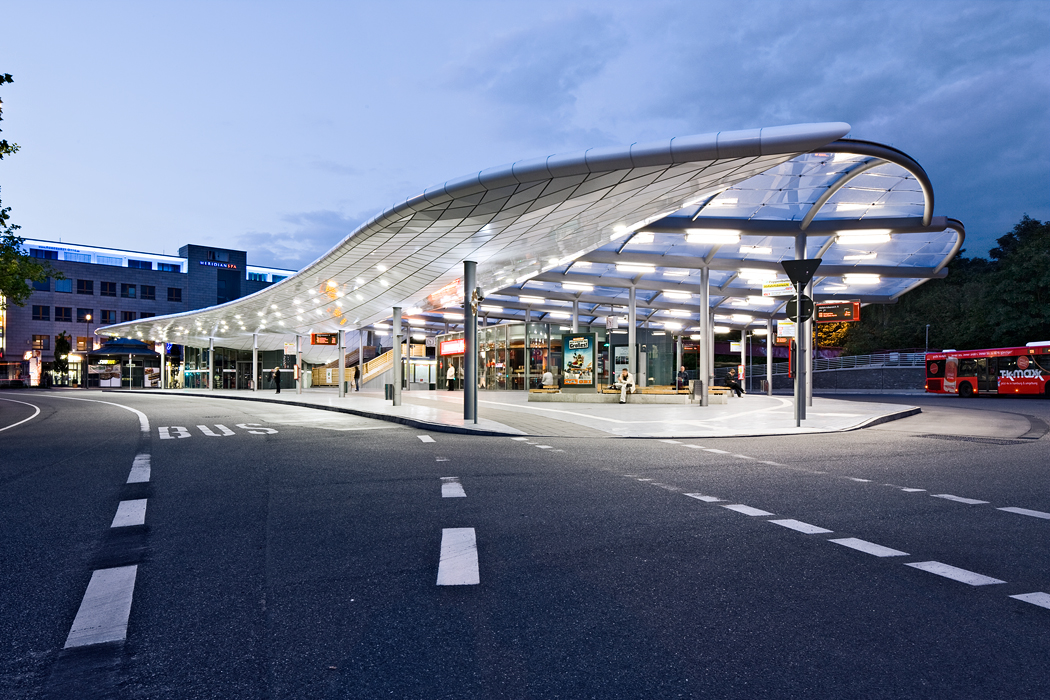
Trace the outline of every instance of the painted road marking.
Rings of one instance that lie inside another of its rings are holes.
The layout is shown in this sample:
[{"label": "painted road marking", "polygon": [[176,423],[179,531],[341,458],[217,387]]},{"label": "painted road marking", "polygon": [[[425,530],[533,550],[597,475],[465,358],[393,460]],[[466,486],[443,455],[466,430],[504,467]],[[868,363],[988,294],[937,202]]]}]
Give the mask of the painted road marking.
[{"label": "painted road marking", "polygon": [[1035,592],[1033,593],[1023,594],[1008,596],[1011,598],[1019,600],[1045,608],[1050,609],[1050,594],[1043,592]]},{"label": "painted road marking", "polygon": [[905,565],[973,586],[1007,583],[1005,581],[986,576],[935,561],[909,563]]},{"label": "painted road marking", "polygon": [[1050,519],[1050,513],[1032,510],[1024,508],[1014,507],[997,508],[999,510],[1012,513],[1025,515],[1043,519]]},{"label": "painted road marking", "polygon": [[704,449],[701,445],[687,444],[683,445],[688,448],[697,449]]},{"label": "painted road marking", "polygon": [[148,419],[145,413],[131,407],[113,402],[62,395],[57,395],[55,398],[83,401],[105,404],[121,408],[136,414],[139,419],[141,432],[146,433],[150,433],[150,428]]},{"label": "painted road marking", "polygon": [[144,483],[149,482],[151,469],[151,459],[149,454],[142,453],[136,456],[134,459],[132,468],[126,483]]},{"label": "painted road marking", "polygon": [[7,426],[0,428],[0,432],[13,428],[34,418],[40,414],[40,408],[32,404],[11,399],[0,399],[1,400],[26,405],[35,409],[35,413],[27,418]]},{"label": "painted road marking", "polygon": [[682,444],[680,441],[671,439],[663,439],[658,441],[669,444]]},{"label": "painted road marking", "polygon": [[988,501],[960,497],[949,494],[929,494],[933,497],[968,504],[986,504],[990,502]]},{"label": "painted road marking", "polygon": [[637,480],[641,482],[649,482],[654,480],[650,478],[649,478],[638,478]]},{"label": "painted road marking", "polygon": [[174,426],[170,427],[158,427],[160,440],[164,440],[180,438],[190,438],[190,433],[185,427]]},{"label": "painted road marking", "polygon": [[913,488],[902,488],[900,489],[904,492],[912,493],[919,492],[925,492],[926,490],[927,489]]},{"label": "painted road marking", "polygon": [[110,642],[125,641],[137,570],[137,565],[121,567],[94,571],[63,648],[77,647]]},{"label": "painted road marking", "polygon": [[755,460],[755,458],[748,456],[740,454],[732,454],[731,456],[735,458],[743,459],[748,460]]},{"label": "painted road marking", "polygon": [[512,437],[511,439],[515,441],[525,441],[529,439],[526,437]]},{"label": "painted road marking", "polygon": [[221,435],[214,432],[204,425],[197,425],[198,428],[204,435],[216,437],[223,436],[233,436],[235,433],[224,425],[216,424],[216,428],[220,429]]},{"label": "painted road marking", "polygon": [[853,477],[848,477],[848,479],[858,482],[863,482],[867,483],[871,481],[870,479],[866,479]]},{"label": "painted road marking", "polygon": [[433,443],[436,441],[428,435],[417,435],[417,437],[421,442],[426,443]]},{"label": "painted road marking", "polygon": [[550,449],[553,447],[548,445],[542,445],[538,444],[534,446],[538,447],[540,449]]},{"label": "painted road marking", "polygon": [[458,477],[441,477],[442,484],[441,491],[442,498],[449,498],[466,497],[464,489]]},{"label": "painted road marking", "polygon": [[658,482],[652,481],[649,485],[657,486],[666,490],[678,492],[680,489],[674,486],[665,484]]},{"label": "painted road marking", "polygon": [[439,458],[436,458],[436,462],[446,462],[451,461],[447,458],[441,457],[437,457]]},{"label": "painted road marking", "polygon": [[714,448],[701,448],[706,451],[719,454],[730,454],[728,451],[716,449]]},{"label": "painted road marking", "polygon": [[275,434],[279,431],[275,429],[264,427],[256,423],[248,423],[244,424],[236,424],[236,427],[243,429],[252,434]]},{"label": "painted road marking", "polygon": [[697,493],[687,493],[686,496],[705,502],[711,503],[720,502],[723,500],[713,496],[704,495]]},{"label": "painted road marking", "polygon": [[760,464],[761,463],[774,466],[786,466],[786,465],[772,461],[770,461],[760,460]]},{"label": "painted road marking", "polygon": [[784,519],[780,520],[769,520],[769,522],[806,534],[815,534],[830,533],[834,531],[792,519]]},{"label": "painted road marking", "polygon": [[732,505],[725,505],[721,507],[750,516],[766,516],[773,515],[773,513],[762,510],[745,505],[739,504]]},{"label": "painted road marking", "polygon": [[883,546],[856,538],[843,538],[839,539],[832,539],[828,541],[848,547],[878,557],[903,556],[909,556],[908,553]]},{"label": "painted road marking", "polygon": [[111,528],[124,527],[140,525],[144,525],[147,499],[134,499],[119,502],[117,511],[111,525]]},{"label": "painted road marking", "polygon": [[442,532],[441,549],[436,585],[477,585],[480,581],[475,528],[444,528]]}]

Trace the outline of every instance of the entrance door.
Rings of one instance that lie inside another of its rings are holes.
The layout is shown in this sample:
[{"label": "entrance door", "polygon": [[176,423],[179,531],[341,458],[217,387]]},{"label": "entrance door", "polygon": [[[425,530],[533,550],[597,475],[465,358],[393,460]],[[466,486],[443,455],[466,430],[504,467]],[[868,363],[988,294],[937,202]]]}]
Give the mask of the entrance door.
[{"label": "entrance door", "polygon": [[981,393],[997,393],[997,376],[998,374],[996,358],[981,358],[977,360],[977,371],[978,391]]},{"label": "entrance door", "polygon": [[241,390],[249,390],[253,388],[252,383],[254,380],[252,369],[252,363],[249,361],[238,361],[236,364],[236,389]]}]

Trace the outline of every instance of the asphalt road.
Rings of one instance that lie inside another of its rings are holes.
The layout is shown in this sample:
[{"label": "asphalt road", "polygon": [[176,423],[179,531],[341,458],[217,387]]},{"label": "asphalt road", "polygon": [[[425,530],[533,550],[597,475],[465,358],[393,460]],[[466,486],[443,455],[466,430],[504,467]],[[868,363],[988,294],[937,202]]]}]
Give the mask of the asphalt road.
[{"label": "asphalt road", "polygon": [[0,698],[1050,698],[1050,473],[1049,401],[908,397],[925,408],[922,416],[837,435],[680,441],[567,438],[520,439],[449,435],[311,409],[224,400],[123,394],[4,392],[0,401]]}]

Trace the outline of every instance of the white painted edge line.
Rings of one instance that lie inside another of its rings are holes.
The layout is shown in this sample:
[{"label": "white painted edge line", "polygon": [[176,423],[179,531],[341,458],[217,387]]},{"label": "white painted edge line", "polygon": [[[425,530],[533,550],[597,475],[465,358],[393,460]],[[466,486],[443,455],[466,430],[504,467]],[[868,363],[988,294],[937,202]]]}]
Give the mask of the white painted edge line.
[{"label": "white painted edge line", "polygon": [[997,510],[1018,514],[1044,519],[1050,519],[1050,513],[1032,510],[1024,508],[1014,507],[1004,507]]},{"label": "white painted edge line", "polygon": [[451,498],[466,497],[465,491],[460,481],[459,477],[441,477],[442,484],[441,492],[442,498]]},{"label": "white painted edge line", "polygon": [[670,444],[682,444],[680,441],[671,439],[662,439],[658,441],[660,442]]},{"label": "white painted edge line", "polygon": [[961,503],[974,505],[979,504],[987,504],[989,501],[960,497],[949,494],[930,494],[931,497],[938,498]]},{"label": "white painted edge line", "polygon": [[902,491],[905,492],[909,493],[924,492],[927,490],[926,489],[914,488],[901,488]]},{"label": "white painted edge line", "polygon": [[905,565],[973,586],[1007,583],[1005,581],[997,579],[935,561],[926,561],[928,562],[909,563]]},{"label": "white painted edge line", "polygon": [[872,480],[868,479],[867,479],[852,477],[847,477],[847,478],[856,482],[861,482],[868,483]]},{"label": "white painted edge line", "polygon": [[806,534],[826,534],[834,531],[792,519],[782,519],[780,520],[769,520],[768,522],[793,530]]},{"label": "white painted edge line", "polygon": [[734,504],[730,505],[725,505],[721,507],[750,516],[766,516],[773,515],[773,513],[756,508],[741,504]]},{"label": "white painted edge line", "polygon": [[434,443],[435,441],[431,436],[427,435],[417,435],[417,437],[421,442],[428,443]]},{"label": "white painted edge line", "polygon": [[730,452],[713,448],[701,448],[706,451],[719,454],[730,454]]},{"label": "white painted edge line", "polygon": [[687,493],[683,495],[705,502],[711,503],[720,502],[724,500],[713,496],[704,495],[697,493]]},{"label": "white painted edge line", "polygon": [[638,481],[643,482],[649,482],[654,480],[651,478],[637,478]]},{"label": "white painted edge line", "polygon": [[440,586],[445,585],[476,585],[480,583],[475,528],[444,528],[442,534],[439,565],[436,584]]},{"label": "white painted edge line", "polygon": [[551,449],[552,447],[553,446],[546,445],[542,445],[536,444],[538,445],[534,445],[540,449]]},{"label": "white painted edge line", "polygon": [[779,463],[773,461],[759,460],[760,463],[775,466],[786,466],[786,465]]},{"label": "white painted edge line", "polygon": [[1033,592],[1033,593],[1014,595],[1008,597],[1032,604],[1048,609],[1050,609],[1050,594],[1043,592]]},{"label": "white painted edge line", "polygon": [[903,556],[909,556],[908,553],[883,546],[856,538],[842,538],[840,539],[830,539],[828,541],[878,557]]},{"label": "white painted edge line", "polygon": [[77,647],[125,640],[138,565],[120,567],[94,571],[63,648]]},{"label": "white painted edge line", "polygon": [[149,482],[151,473],[151,458],[149,454],[138,454],[134,459],[132,468],[126,483],[144,483]]},{"label": "white painted edge line", "polygon": [[529,439],[526,437],[512,437],[511,440],[518,441],[525,441]]},{"label": "white painted edge line", "polygon": [[706,449],[699,445],[689,444],[684,444],[683,446],[688,448],[695,449]]},{"label": "white painted edge line", "polygon": [[731,454],[732,457],[740,459],[749,460],[755,460],[756,458],[740,454]]},{"label": "white painted edge line", "polygon": [[26,405],[35,409],[35,413],[27,418],[7,426],[0,428],[0,432],[10,429],[29,421],[38,416],[41,412],[40,408],[32,404],[25,402],[5,398],[0,400]]},{"label": "white painted edge line", "polygon": [[140,525],[144,525],[145,516],[147,503],[147,499],[134,499],[119,502],[117,511],[111,524],[111,528],[126,527]]},{"label": "white painted edge line", "polygon": [[128,411],[135,413],[139,419],[141,432],[146,433],[150,433],[150,428],[148,418],[145,413],[138,410],[122,404],[107,401],[60,395],[56,395],[55,398],[59,398],[71,400],[84,401],[109,405],[121,408]]}]

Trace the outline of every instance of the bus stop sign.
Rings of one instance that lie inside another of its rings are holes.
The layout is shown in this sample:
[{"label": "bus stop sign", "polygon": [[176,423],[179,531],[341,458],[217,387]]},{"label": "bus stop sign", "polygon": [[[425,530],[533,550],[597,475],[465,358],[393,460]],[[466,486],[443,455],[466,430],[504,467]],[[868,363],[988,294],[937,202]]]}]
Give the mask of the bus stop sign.
[{"label": "bus stop sign", "polygon": [[808,320],[813,317],[814,305],[812,299],[806,295],[802,295],[801,299],[802,303],[802,312],[800,320],[797,307],[797,297],[791,297],[786,306],[786,313],[789,319],[795,323],[800,323]]},{"label": "bus stop sign", "polygon": [[804,286],[808,284],[813,277],[822,260],[818,258],[816,259],[794,260],[782,260],[781,264],[787,275],[793,284]]}]

